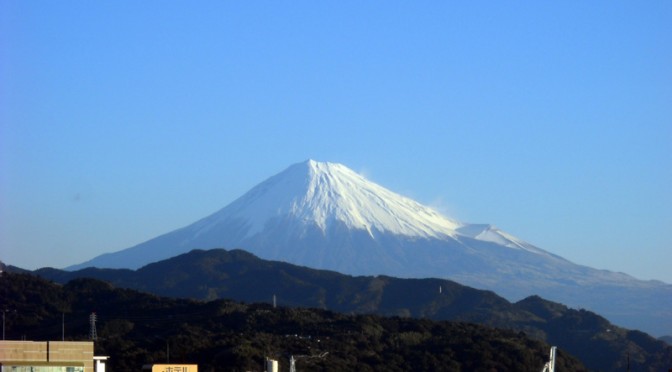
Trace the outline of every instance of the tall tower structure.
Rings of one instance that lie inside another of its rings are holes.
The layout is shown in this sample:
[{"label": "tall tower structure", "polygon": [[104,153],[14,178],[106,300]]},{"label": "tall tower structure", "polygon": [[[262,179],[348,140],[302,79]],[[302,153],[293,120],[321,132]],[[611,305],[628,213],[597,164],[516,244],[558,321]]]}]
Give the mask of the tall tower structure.
[{"label": "tall tower structure", "polygon": [[90,340],[95,341],[97,340],[97,335],[96,326],[97,316],[95,312],[92,312],[89,317],[90,325],[90,334],[89,336]]}]

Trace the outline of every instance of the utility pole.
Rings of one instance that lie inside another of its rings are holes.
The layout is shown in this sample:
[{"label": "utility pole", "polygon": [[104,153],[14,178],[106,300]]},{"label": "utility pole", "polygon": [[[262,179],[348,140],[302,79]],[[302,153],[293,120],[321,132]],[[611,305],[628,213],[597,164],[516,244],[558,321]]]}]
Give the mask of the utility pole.
[{"label": "utility pole", "polygon": [[4,309],[2,311],[2,340],[5,340],[5,329],[6,317],[6,313],[9,312],[16,313],[16,310],[12,310]]},{"label": "utility pole", "polygon": [[627,372],[630,372],[630,353],[628,350],[627,359]]}]

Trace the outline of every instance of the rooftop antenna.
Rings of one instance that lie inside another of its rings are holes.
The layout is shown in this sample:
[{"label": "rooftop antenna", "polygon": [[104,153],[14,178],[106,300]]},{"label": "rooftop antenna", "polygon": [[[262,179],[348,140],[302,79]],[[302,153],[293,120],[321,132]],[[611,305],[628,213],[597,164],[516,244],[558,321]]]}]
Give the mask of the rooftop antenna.
[{"label": "rooftop antenna", "polygon": [[90,325],[90,332],[89,339],[95,341],[97,340],[96,324],[97,318],[96,313],[92,312],[89,317]]},{"label": "rooftop antenna", "polygon": [[296,367],[295,365],[297,360],[305,358],[305,359],[314,358],[321,359],[326,357],[328,353],[329,352],[323,352],[323,353],[316,355],[299,355],[295,357],[292,354],[290,357],[290,372],[296,372]]},{"label": "rooftop antenna", "polygon": [[556,348],[557,347],[553,346],[552,346],[550,350],[549,360],[544,366],[542,370],[542,372],[555,372],[556,349]]}]

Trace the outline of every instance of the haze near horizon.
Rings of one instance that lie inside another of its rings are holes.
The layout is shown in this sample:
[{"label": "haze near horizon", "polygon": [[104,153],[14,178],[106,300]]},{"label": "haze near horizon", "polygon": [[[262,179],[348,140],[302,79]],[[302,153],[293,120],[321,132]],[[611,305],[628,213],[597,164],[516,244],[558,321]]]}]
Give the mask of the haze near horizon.
[{"label": "haze near horizon", "polygon": [[102,4],[75,1],[67,4],[10,2],[0,4],[0,216],[0,261],[30,269],[46,266],[62,267],[126,248],[191,223],[227,205],[255,185],[295,163],[310,159],[344,164],[377,183],[464,222],[493,224],[539,247],[579,264],[672,283],[668,262],[672,262],[672,122],[672,4],[662,1],[632,4],[602,2],[558,4],[524,2],[513,4],[374,4],[297,2],[292,4],[204,2],[190,6],[155,2]]}]

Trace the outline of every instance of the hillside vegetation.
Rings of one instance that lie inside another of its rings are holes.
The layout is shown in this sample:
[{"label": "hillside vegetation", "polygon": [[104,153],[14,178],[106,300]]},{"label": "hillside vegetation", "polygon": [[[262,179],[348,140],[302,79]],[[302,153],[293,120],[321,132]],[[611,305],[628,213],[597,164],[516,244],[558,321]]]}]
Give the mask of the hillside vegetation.
[{"label": "hillside vegetation", "polygon": [[[507,331],[461,322],[441,322],[422,319],[368,315],[346,315],[324,310],[277,307],[267,304],[246,304],[225,300],[205,302],[192,300],[163,298],[127,289],[118,289],[107,283],[92,279],[76,279],[63,286],[31,275],[5,272],[0,278],[0,295],[4,307],[13,311],[6,316],[7,339],[60,340],[64,324],[65,340],[85,340],[89,332],[88,315],[95,310],[98,320],[95,354],[111,356],[109,371],[137,371],[144,363],[198,363],[200,371],[260,371],[265,357],[278,359],[282,370],[287,370],[290,355],[297,357],[297,370],[350,371],[538,371],[546,361],[549,345],[529,338],[522,332]],[[560,371],[585,371],[581,363],[561,350],[558,355],[557,365]]]},{"label": "hillside vegetation", "polygon": [[219,249],[206,251],[198,250],[163,261],[148,265],[138,270],[86,269],[75,272],[67,272],[51,269],[38,270],[37,274],[62,283],[78,277],[90,277],[109,281],[116,286],[136,289],[164,296],[202,300],[231,299],[248,303],[264,302],[271,303],[274,296],[282,306],[317,308],[345,313],[367,314],[447,320],[474,323],[522,332],[536,339],[558,346],[581,360],[589,368],[595,370],[626,370],[629,364],[633,370],[665,371],[672,368],[672,347],[642,332],[620,328],[593,312],[571,308],[533,296],[513,304],[492,292],[474,289],[448,280],[432,279],[402,279],[384,276],[349,276],[330,271],[316,270],[280,262],[263,260],[243,250],[229,251]]}]

